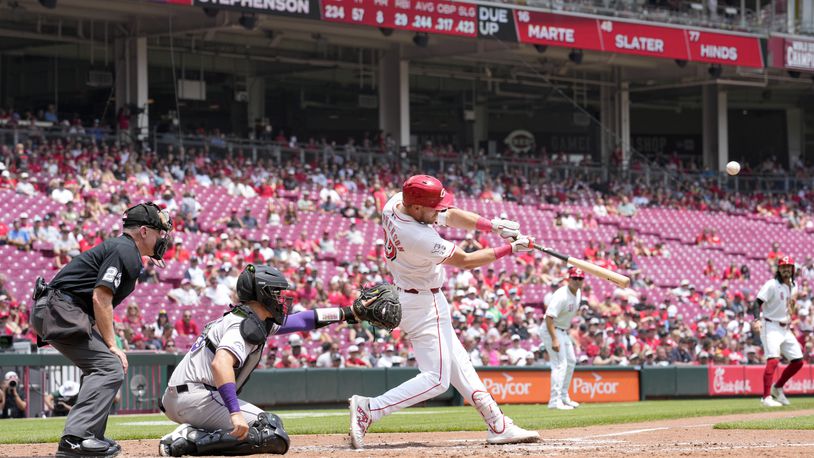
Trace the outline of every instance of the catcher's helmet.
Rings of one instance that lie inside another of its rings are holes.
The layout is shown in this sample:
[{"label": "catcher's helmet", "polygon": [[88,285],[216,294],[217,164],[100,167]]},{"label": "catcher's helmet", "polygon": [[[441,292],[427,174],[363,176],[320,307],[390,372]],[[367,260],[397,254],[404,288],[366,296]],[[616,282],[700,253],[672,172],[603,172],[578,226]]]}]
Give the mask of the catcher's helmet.
[{"label": "catcher's helmet", "polygon": [[402,190],[404,205],[418,205],[432,208],[436,210],[445,210],[452,206],[454,199],[453,193],[446,191],[441,182],[437,179],[431,176],[425,175],[414,175],[404,182]]},{"label": "catcher's helmet", "polygon": [[238,299],[242,302],[255,301],[259,302],[271,313],[273,321],[279,325],[283,324],[290,311],[291,298],[282,296],[280,291],[291,289],[291,285],[280,271],[270,266],[256,266],[249,264],[239,276],[236,287]]}]

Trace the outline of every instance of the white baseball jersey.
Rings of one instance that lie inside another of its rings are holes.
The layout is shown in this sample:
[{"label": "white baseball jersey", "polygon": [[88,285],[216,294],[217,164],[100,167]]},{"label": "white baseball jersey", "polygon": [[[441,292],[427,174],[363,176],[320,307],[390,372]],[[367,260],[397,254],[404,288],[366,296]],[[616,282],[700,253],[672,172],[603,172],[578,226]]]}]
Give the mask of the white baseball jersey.
[{"label": "white baseball jersey", "polygon": [[763,317],[773,321],[786,323],[790,322],[788,314],[788,306],[790,298],[796,293],[796,287],[791,288],[787,285],[777,281],[774,277],[764,284],[757,294],[757,298],[763,301],[762,308],[762,313]]},{"label": "white baseball jersey", "polygon": [[384,252],[388,267],[397,286],[406,289],[416,289],[422,291],[442,287],[446,278],[445,270],[441,264],[452,255],[455,249],[455,244],[442,238],[432,226],[420,223],[396,207],[402,202],[402,193],[398,193],[387,202],[382,211],[382,223],[385,234],[385,245]]},{"label": "white baseball jersey", "polygon": [[[195,342],[190,351],[186,354],[173,373],[169,381],[169,386],[175,386],[190,382],[199,383],[215,386],[214,377],[211,368],[211,364],[214,358],[212,351],[207,348],[206,341],[207,335],[212,343],[217,342],[217,349],[225,349],[232,353],[238,361],[236,368],[242,367],[247,356],[255,350],[258,346],[247,343],[240,332],[240,325],[244,318],[233,313],[229,313],[209,324]],[[275,325],[270,334],[275,333],[279,327]]]},{"label": "white baseball jersey", "polygon": [[[579,305],[581,301],[581,289],[577,290],[576,294],[572,294],[567,285],[565,285],[556,290],[552,295],[546,310],[545,316],[549,316],[553,318],[554,327],[568,330],[571,326],[571,322],[579,309]],[[544,325],[540,327],[546,329]]]}]

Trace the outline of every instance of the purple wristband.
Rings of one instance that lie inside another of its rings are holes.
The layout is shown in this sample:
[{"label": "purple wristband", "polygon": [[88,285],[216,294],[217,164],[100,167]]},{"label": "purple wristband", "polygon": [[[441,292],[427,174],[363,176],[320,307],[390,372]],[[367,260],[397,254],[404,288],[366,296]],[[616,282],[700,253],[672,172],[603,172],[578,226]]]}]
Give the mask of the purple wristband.
[{"label": "purple wristband", "polygon": [[230,382],[222,385],[218,387],[218,391],[223,399],[225,405],[231,414],[236,413],[241,411],[236,391],[236,386],[234,382]]}]

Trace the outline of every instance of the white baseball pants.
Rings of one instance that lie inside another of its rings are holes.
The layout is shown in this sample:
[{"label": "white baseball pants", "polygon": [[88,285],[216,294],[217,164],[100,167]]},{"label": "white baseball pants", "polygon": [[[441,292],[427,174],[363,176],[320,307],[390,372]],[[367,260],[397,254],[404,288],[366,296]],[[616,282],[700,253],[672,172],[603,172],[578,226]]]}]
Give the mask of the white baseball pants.
[{"label": "white baseball pants", "polygon": [[766,359],[784,356],[790,360],[799,359],[803,358],[801,347],[798,341],[791,330],[789,325],[783,326],[776,322],[769,322],[763,319],[760,336]]},{"label": "white baseball pants", "polygon": [[552,338],[545,326],[540,333],[542,339],[549,354],[551,369],[551,375],[550,396],[549,405],[553,405],[559,400],[569,399],[568,392],[575,368],[576,360],[574,346],[570,336],[567,332],[557,328],[555,330],[560,348],[560,352],[555,352],[552,348]]},{"label": "white baseball pants", "polygon": [[420,374],[383,394],[370,400],[371,417],[376,421],[384,416],[423,401],[428,400],[446,392],[451,384],[471,403],[478,409],[488,426],[495,432],[502,433],[503,415],[496,403],[486,389],[471,363],[469,356],[452,328],[449,304],[442,293],[421,292],[417,295],[401,291],[399,297],[402,307],[402,320],[400,326],[406,337],[412,344]]}]

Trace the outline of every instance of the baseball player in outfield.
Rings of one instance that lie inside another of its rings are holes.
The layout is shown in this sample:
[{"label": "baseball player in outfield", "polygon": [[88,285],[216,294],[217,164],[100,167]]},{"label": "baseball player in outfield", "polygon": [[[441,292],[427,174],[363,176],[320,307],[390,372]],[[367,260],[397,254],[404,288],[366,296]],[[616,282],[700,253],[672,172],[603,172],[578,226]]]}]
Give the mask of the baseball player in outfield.
[{"label": "baseball player in outfield", "polygon": [[281,272],[272,267],[248,265],[238,278],[236,289],[240,302],[222,317],[208,324],[200,336],[172,374],[160,406],[169,419],[182,424],[171,433],[163,437],[158,445],[160,456],[213,455],[286,454],[291,443],[280,418],[236,397],[238,393],[260,361],[268,335],[305,331],[341,321],[355,322],[356,316],[350,307],[315,309],[288,315],[292,300],[280,294],[291,286]]},{"label": "baseball player in outfield", "polygon": [[[792,257],[786,256],[779,259],[775,276],[766,282],[759,291],[753,307],[753,316],[757,319],[762,306],[762,319],[760,323],[761,339],[766,359],[766,363],[763,380],[764,386],[762,405],[769,407],[778,407],[790,404],[783,391],[783,385],[803,367],[803,356],[800,345],[790,329],[791,317],[794,313],[794,298],[797,292],[794,282],[795,266]],[[774,375],[781,355],[790,361],[778,380],[773,384]]]},{"label": "baseball player in outfield", "polygon": [[[453,197],[436,178],[424,174],[408,178],[401,191],[388,201],[382,210],[382,223],[385,235],[384,254],[402,305],[401,329],[412,344],[420,374],[379,396],[371,398],[355,395],[350,398],[350,435],[353,448],[363,448],[365,435],[372,423],[389,414],[444,393],[451,383],[479,412],[487,425],[487,443],[498,444],[538,441],[540,434],[519,427],[505,416],[476,373],[466,352],[452,328],[450,306],[440,289],[446,280],[443,263],[463,269],[471,269],[489,264],[499,258],[521,251],[531,251],[532,241],[519,233],[519,223],[500,219],[488,220],[474,213],[452,208]],[[517,238],[514,242],[495,248],[487,248],[467,253],[437,233],[432,224],[470,230],[492,231],[507,239]]]},{"label": "baseball player in outfield", "polygon": [[551,368],[551,380],[549,409],[566,410],[572,410],[580,405],[576,402],[571,400],[568,393],[576,362],[574,345],[568,332],[571,326],[571,322],[579,309],[581,298],[581,290],[585,276],[582,270],[572,266],[568,271],[568,283],[555,291],[552,295],[547,306],[545,316],[545,326],[541,327],[540,336],[549,352]]}]

